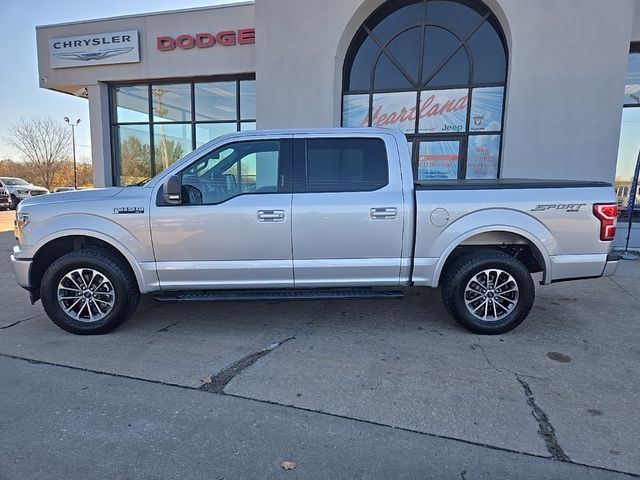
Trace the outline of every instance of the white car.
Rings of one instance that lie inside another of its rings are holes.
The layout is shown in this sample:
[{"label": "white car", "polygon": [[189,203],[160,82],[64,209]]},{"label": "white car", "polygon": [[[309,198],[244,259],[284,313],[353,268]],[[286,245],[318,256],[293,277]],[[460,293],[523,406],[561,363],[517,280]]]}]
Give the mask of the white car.
[{"label": "white car", "polygon": [[0,187],[4,188],[9,193],[11,204],[11,208],[15,209],[22,200],[49,193],[49,190],[43,187],[34,186],[34,185],[24,179],[12,177],[0,177]]}]

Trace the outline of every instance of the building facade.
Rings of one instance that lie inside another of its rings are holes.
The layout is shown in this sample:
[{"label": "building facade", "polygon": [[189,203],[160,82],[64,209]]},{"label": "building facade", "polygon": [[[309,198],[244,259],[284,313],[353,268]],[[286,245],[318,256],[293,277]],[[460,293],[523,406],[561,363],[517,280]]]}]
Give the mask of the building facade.
[{"label": "building facade", "polygon": [[417,179],[523,177],[614,181],[623,104],[628,103],[634,85],[627,85],[630,45],[640,39],[640,11],[635,0],[528,0],[258,0],[246,3],[37,27],[40,87],[89,98],[94,183],[98,186],[130,184],[156,174],[186,153],[221,134],[246,129],[352,126],[379,126],[401,129],[407,136]]}]

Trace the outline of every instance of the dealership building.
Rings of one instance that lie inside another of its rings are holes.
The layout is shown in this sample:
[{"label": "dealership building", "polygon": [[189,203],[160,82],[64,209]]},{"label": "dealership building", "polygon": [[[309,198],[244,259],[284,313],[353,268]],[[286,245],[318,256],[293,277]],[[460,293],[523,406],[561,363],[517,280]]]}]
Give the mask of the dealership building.
[{"label": "dealership building", "polygon": [[640,4],[634,0],[258,0],[250,2],[43,26],[36,28],[40,87],[88,98],[95,186],[130,184],[161,171],[182,155],[226,132],[275,128],[378,126],[401,129],[407,136],[418,180],[452,178],[557,178],[614,181],[623,106],[640,105],[640,71],[634,41],[640,41]]}]

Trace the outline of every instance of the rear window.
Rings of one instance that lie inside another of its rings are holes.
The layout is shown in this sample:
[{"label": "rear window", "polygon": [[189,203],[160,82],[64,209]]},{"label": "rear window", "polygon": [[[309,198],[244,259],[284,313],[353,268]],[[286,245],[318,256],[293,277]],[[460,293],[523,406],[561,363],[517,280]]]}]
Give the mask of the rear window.
[{"label": "rear window", "polygon": [[371,138],[329,138],[325,139],[310,139],[306,141],[306,192],[338,192],[371,191],[379,189],[387,185],[388,181],[388,163],[385,145],[381,139]]}]

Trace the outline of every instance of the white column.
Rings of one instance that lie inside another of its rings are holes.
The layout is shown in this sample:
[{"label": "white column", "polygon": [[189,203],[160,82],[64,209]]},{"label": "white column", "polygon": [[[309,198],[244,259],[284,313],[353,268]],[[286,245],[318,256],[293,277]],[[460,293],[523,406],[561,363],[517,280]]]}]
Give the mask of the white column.
[{"label": "white column", "polygon": [[108,85],[103,83],[99,83],[96,85],[91,85],[87,87],[88,92],[91,142],[93,173],[93,181],[95,187],[104,187],[113,185],[113,180],[110,125],[109,114]]}]

